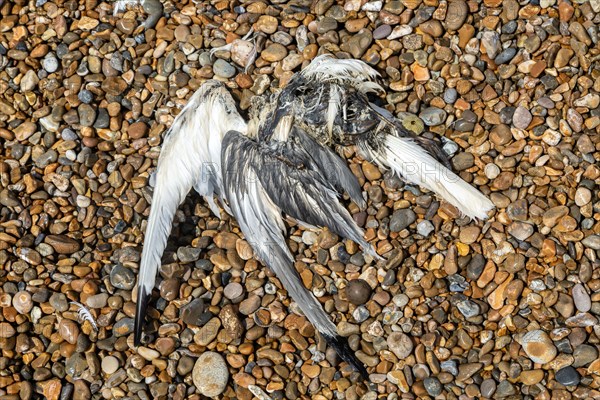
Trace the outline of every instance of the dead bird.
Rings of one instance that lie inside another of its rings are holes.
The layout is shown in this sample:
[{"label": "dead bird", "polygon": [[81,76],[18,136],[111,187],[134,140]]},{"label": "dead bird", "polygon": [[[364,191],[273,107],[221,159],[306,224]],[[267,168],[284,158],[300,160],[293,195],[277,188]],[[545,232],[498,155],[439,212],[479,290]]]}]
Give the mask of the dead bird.
[{"label": "dead bird", "polygon": [[337,60],[322,55],[291,80],[287,87],[273,95],[255,98],[248,123],[240,115],[231,96],[222,84],[212,81],[205,83],[178,116],[166,135],[157,169],[157,176],[141,261],[134,337],[136,345],[140,343],[146,307],[152,291],[175,211],[192,187],[204,196],[213,212],[220,216],[220,210],[215,199],[238,221],[242,232],[260,260],[272,269],[308,319],[342,358],[365,376],[366,369],[355,357],[344,338],[338,335],[335,326],[312,293],[303,286],[294,266],[294,258],[285,241],[286,228],[281,214],[287,215],[307,227],[327,227],[341,236],[355,241],[374,258],[379,258],[338,198],[345,192],[361,209],[366,206],[360,185],[345,163],[331,148],[354,145],[364,157],[385,168],[390,168],[406,180],[432,190],[472,218],[485,218],[487,210],[493,207],[487,198],[452,172],[446,156],[436,141],[414,136],[391,113],[369,101],[367,94],[383,90],[375,81],[378,73],[359,60]]},{"label": "dead bird", "polygon": [[[368,93],[384,91],[376,82],[377,72],[360,60],[337,60],[327,54],[314,59],[310,65],[291,79],[288,85],[271,100],[286,105],[286,112],[296,116],[296,124],[312,135],[321,144],[339,146],[355,146],[362,157],[385,169],[389,169],[406,181],[426,188],[453,205],[463,214],[473,219],[485,219],[494,206],[488,198],[453,172],[448,158],[438,141],[422,136],[418,136],[404,127],[402,122],[385,109],[371,102],[368,97]],[[277,124],[277,117],[273,119],[261,118],[267,124]]]},{"label": "dead bird", "polygon": [[345,338],[338,335],[335,326],[312,293],[304,287],[294,265],[294,259],[286,243],[283,213],[307,227],[327,227],[340,236],[356,241],[374,258],[380,258],[363,236],[363,232],[340,202],[339,198],[344,190],[363,210],[366,206],[359,183],[344,161],[328,147],[321,146],[308,134],[294,125],[293,117],[287,116],[269,130],[257,131],[258,124],[247,125],[235,108],[233,100],[223,85],[216,81],[209,81],[194,95],[167,132],[158,164],[150,215],[146,230],[139,275],[134,341],[136,345],[140,345],[146,307],[155,283],[156,275],[176,210],[192,187],[205,198],[214,214],[221,215],[215,199],[238,221],[241,230],[260,261],[272,269],[308,319],[343,359],[348,362],[366,378],[367,373],[363,365],[356,359]]}]

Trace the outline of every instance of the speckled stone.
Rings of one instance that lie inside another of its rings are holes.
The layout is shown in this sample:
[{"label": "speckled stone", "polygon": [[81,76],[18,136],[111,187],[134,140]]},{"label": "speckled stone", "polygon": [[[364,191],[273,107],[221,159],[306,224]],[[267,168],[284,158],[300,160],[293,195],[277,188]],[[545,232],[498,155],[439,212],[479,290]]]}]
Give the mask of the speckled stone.
[{"label": "speckled stone", "polygon": [[202,353],[195,364],[192,373],[193,383],[201,394],[208,397],[214,397],[223,393],[226,387],[229,378],[229,374],[227,366],[222,356],[215,352],[210,351]]}]

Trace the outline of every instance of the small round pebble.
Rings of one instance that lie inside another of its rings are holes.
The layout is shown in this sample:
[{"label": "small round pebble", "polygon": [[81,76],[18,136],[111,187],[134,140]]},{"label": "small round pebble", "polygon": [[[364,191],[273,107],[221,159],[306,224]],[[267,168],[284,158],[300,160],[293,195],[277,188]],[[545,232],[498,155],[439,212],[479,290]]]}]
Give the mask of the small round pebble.
[{"label": "small round pebble", "polygon": [[20,291],[14,295],[12,303],[14,308],[21,314],[26,314],[30,312],[33,306],[32,296],[29,292],[25,291]]},{"label": "small round pebble", "polygon": [[116,372],[119,367],[119,362],[117,358],[113,356],[107,356],[102,359],[101,365],[102,371],[108,375],[111,375]]},{"label": "small round pebble", "polygon": [[349,301],[353,304],[357,305],[361,305],[367,302],[370,298],[372,289],[369,284],[365,281],[361,279],[356,279],[348,282],[348,284],[346,287],[346,295]]}]

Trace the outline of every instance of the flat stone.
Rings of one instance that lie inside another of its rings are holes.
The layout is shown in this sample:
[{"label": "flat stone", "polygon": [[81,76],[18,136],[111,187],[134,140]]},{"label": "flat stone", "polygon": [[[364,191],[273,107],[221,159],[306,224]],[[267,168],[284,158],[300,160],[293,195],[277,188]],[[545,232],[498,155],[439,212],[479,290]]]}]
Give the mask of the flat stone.
[{"label": "flat stone", "polygon": [[359,59],[361,58],[372,43],[373,37],[371,31],[364,29],[359,32],[359,33],[352,36],[345,42],[340,46],[341,49],[350,53],[354,58]]},{"label": "flat stone", "polygon": [[121,265],[122,264],[117,264],[111,269],[110,276],[110,280],[112,285],[116,288],[126,290],[130,290],[134,287],[136,279],[135,275],[132,270]]},{"label": "flat stone", "polygon": [[544,331],[538,329],[529,332],[522,337],[520,343],[528,357],[534,362],[540,364],[545,364],[553,360],[557,356],[557,351],[552,341]]},{"label": "flat stone", "polygon": [[217,76],[223,78],[229,78],[233,77],[236,73],[236,69],[230,64],[226,61],[221,59],[217,59],[213,65],[213,73]]},{"label": "flat stone", "polygon": [[221,355],[215,352],[210,351],[202,353],[195,364],[192,373],[192,377],[194,384],[200,393],[205,396],[210,397],[218,396],[224,392],[229,378],[229,374],[226,362]]},{"label": "flat stone", "polygon": [[80,248],[80,244],[76,240],[64,235],[49,235],[45,237],[44,242],[50,245],[57,253],[62,254],[71,254],[77,252]]},{"label": "flat stone", "polygon": [[584,313],[590,311],[591,307],[591,299],[585,289],[583,285],[579,283],[575,285],[572,289],[572,294],[574,303],[577,310]]},{"label": "flat stone", "polygon": [[390,231],[395,232],[399,232],[406,228],[416,221],[416,214],[412,210],[408,209],[401,209],[396,211],[395,211],[390,220],[389,228],[390,226]]},{"label": "flat stone", "polygon": [[419,116],[427,126],[432,126],[439,125],[445,122],[447,115],[445,111],[439,108],[435,107],[428,107],[419,114]]},{"label": "flat stone", "polygon": [[513,116],[513,123],[516,128],[521,129],[526,129],[529,125],[533,118],[530,112],[522,106],[517,107]]},{"label": "flat stone", "polygon": [[452,1],[448,2],[447,10],[445,19],[446,29],[450,31],[455,31],[461,28],[466,20],[469,12],[467,4],[461,0],[456,1]]}]

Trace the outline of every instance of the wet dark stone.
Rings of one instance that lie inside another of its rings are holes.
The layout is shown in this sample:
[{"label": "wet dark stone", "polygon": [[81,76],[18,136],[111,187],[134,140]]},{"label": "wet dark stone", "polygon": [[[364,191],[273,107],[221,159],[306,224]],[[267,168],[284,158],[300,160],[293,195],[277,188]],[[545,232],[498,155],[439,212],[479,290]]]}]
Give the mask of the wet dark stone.
[{"label": "wet dark stone", "polygon": [[559,84],[556,78],[550,75],[544,75],[540,80],[541,82],[544,86],[546,90],[552,90],[556,88]]},{"label": "wet dark stone", "polygon": [[106,109],[104,108],[99,108],[97,111],[97,116],[95,121],[93,125],[94,128],[99,129],[108,128],[109,126],[110,121],[110,117]]},{"label": "wet dark stone", "polygon": [[204,311],[205,307],[203,299],[197,298],[199,299],[195,299],[186,305],[181,308],[180,315],[182,319],[187,325],[202,326],[209,320],[211,316],[210,312],[207,320]]},{"label": "wet dark stone", "polygon": [[482,254],[476,253],[472,258],[467,267],[467,278],[471,280],[477,280],[480,276],[483,271],[486,261]]},{"label": "wet dark stone", "polygon": [[91,91],[84,89],[79,92],[78,97],[81,102],[86,104],[90,104],[94,99],[93,93]]},{"label": "wet dark stone", "polygon": [[423,382],[425,387],[425,388],[429,395],[435,397],[441,394],[442,392],[443,387],[440,381],[435,377],[426,377]]},{"label": "wet dark stone", "polygon": [[354,304],[359,305],[366,303],[369,299],[371,295],[372,290],[369,284],[365,281],[361,279],[356,279],[348,282],[348,284],[346,287],[346,295],[349,301]]},{"label": "wet dark stone", "polygon": [[557,371],[555,377],[558,382],[565,386],[574,386],[579,384],[580,380],[580,376],[576,369],[571,366],[567,366]]},{"label": "wet dark stone", "polygon": [[501,31],[504,34],[512,34],[516,32],[517,26],[518,26],[517,21],[513,20],[512,20],[502,26]]},{"label": "wet dark stone", "polygon": [[416,221],[416,214],[412,210],[408,209],[402,209],[395,211],[390,220],[389,227],[390,231],[395,232],[399,232],[406,228]]}]

